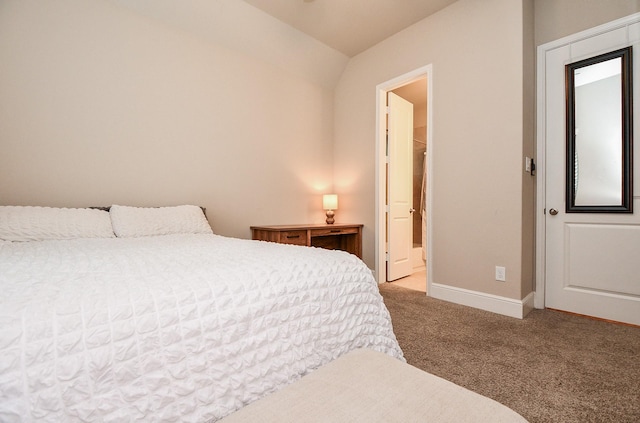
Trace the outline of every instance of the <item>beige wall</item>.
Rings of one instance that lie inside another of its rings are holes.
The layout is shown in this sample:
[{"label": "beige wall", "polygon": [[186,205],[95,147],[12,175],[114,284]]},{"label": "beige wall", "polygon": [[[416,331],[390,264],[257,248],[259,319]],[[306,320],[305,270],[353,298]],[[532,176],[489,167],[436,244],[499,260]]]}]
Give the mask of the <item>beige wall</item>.
[{"label": "beige wall", "polygon": [[[248,238],[250,224],[322,222],[321,194],[332,190],[333,149],[333,90],[324,86],[332,79],[321,75],[317,68],[305,78],[306,63],[290,71],[202,36],[195,36],[107,1],[61,0],[54,2],[27,0],[4,0],[0,6],[0,204],[70,206],[122,204],[147,206],[191,203],[205,206],[216,233]],[[292,36],[313,56],[313,43],[300,34]],[[334,61],[328,59],[333,73],[343,58],[336,52]],[[322,46],[317,55],[327,57],[326,46]]]},{"label": "beige wall", "polygon": [[[523,38],[523,76],[522,80],[523,104],[522,108],[523,130],[522,142],[523,146],[522,156],[536,159],[535,132],[535,89],[536,85],[535,76],[536,63],[535,65],[534,0],[525,0],[523,4]],[[521,272],[522,292],[524,296],[529,292],[535,291],[535,232],[536,178],[529,173],[523,173],[522,186],[522,267]]]},{"label": "beige wall", "polygon": [[640,11],[640,0],[535,0],[535,45],[540,45],[614,20]]},{"label": "beige wall", "polygon": [[[370,263],[374,262],[375,154],[376,85],[429,64],[433,64],[433,197],[433,282],[518,299],[531,292],[532,274],[523,275],[523,135],[525,131],[523,120],[524,55],[523,50],[523,2],[510,0],[460,1],[351,59],[335,91],[335,187],[346,200],[341,203],[341,211],[349,220],[365,222],[364,258]],[[507,283],[494,281],[496,264],[507,268]]]}]

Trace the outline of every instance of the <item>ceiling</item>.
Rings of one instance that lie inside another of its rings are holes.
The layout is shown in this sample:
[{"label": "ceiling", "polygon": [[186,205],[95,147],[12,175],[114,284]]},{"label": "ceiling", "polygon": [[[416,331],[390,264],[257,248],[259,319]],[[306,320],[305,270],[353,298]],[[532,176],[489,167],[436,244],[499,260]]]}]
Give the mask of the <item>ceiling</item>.
[{"label": "ceiling", "polygon": [[350,57],[355,56],[392,35],[453,3],[458,0],[243,0],[257,8]]},{"label": "ceiling", "polygon": [[394,93],[408,101],[414,105],[414,108],[421,107],[426,107],[427,99],[427,78],[422,78],[393,90]]}]

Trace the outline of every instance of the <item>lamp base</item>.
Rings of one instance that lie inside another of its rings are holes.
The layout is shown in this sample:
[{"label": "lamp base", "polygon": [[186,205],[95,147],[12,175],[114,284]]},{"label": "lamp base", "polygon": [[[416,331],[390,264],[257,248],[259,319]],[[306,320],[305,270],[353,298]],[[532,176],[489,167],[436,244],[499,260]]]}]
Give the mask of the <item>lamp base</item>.
[{"label": "lamp base", "polygon": [[328,224],[332,224],[335,222],[334,215],[335,215],[334,211],[330,210],[327,210],[326,213],[327,218],[326,219],[326,223]]}]

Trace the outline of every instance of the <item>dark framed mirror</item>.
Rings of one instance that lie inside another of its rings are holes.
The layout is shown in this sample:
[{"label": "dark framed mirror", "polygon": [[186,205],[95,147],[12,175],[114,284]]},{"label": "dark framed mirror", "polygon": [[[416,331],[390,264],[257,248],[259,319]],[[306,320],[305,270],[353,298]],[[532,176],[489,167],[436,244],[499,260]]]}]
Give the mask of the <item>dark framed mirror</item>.
[{"label": "dark framed mirror", "polygon": [[567,132],[566,165],[566,213],[633,213],[633,182],[632,65],[632,46],[566,65]]}]

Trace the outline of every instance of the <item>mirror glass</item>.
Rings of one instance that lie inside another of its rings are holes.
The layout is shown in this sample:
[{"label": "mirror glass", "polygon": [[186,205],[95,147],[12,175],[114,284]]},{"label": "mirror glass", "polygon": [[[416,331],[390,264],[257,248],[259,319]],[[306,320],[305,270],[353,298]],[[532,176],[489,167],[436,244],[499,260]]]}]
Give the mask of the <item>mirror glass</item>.
[{"label": "mirror glass", "polygon": [[631,47],[629,47],[567,65],[567,195],[566,212],[631,212],[632,202],[631,193],[632,169],[631,162],[632,158],[631,69]]}]

